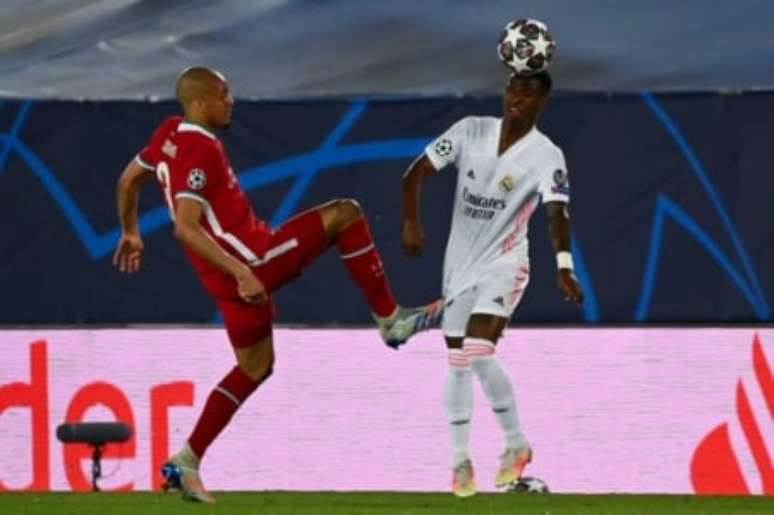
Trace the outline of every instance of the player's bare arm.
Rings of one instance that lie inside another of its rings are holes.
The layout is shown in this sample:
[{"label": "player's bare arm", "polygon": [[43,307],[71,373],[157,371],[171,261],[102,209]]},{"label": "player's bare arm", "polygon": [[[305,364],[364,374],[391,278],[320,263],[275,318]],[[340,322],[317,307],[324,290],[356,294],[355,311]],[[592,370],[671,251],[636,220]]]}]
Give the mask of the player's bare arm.
[{"label": "player's bare arm", "polygon": [[570,246],[570,225],[568,204],[564,202],[546,202],[550,237],[553,248],[558,257],[557,284],[563,295],[565,300],[580,305],[583,301],[583,294],[579,283],[574,274],[571,263],[562,258],[568,257],[571,261]]},{"label": "player's bare arm", "polygon": [[424,234],[421,223],[420,216],[421,192],[423,183],[426,177],[436,171],[432,164],[425,154],[421,154],[409,167],[403,178],[402,187],[403,211],[403,218],[401,242],[404,251],[407,255],[416,257],[421,255],[424,247]]},{"label": "player's bare arm", "polygon": [[133,158],[124,169],[117,183],[117,198],[118,216],[122,231],[120,238],[113,256],[113,264],[123,273],[133,273],[139,270],[141,263],[141,255],[144,248],[139,229],[138,220],[138,210],[139,192],[143,183],[153,176],[151,172],[140,166]]},{"label": "player's bare arm", "polygon": [[174,234],[180,241],[210,263],[232,276],[238,282],[238,293],[245,302],[252,303],[261,303],[267,299],[267,293],[263,284],[251,271],[249,267],[224,250],[204,229],[200,223],[203,212],[203,206],[199,201],[187,198],[178,198],[175,216],[175,225]]}]

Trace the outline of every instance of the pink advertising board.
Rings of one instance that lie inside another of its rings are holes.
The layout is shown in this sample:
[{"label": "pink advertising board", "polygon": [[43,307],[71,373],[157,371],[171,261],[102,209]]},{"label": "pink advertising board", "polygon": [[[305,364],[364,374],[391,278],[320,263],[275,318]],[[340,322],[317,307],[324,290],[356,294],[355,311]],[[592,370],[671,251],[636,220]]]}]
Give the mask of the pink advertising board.
[{"label": "pink advertising board", "polygon": [[[774,494],[772,451],[774,447],[774,328],[698,329],[510,329],[498,346],[498,354],[512,374],[522,424],[536,452],[528,474],[542,477],[557,492],[626,492]],[[274,375],[245,405],[209,451],[202,470],[207,486],[214,490],[379,490],[446,491],[450,485],[450,462],[441,397],[447,364],[442,338],[437,331],[421,334],[398,352],[385,348],[374,330],[278,329],[275,334],[277,357]],[[0,489],[70,490],[88,488],[90,460],[82,448],[57,442],[55,428],[64,421],[127,421],[135,428],[132,441],[108,448],[103,464],[103,489],[148,490],[157,487],[156,466],[183,443],[208,393],[234,363],[222,329],[154,329],[46,330],[3,330],[0,339]],[[502,443],[495,421],[477,385],[471,449],[481,489],[489,491]]]}]

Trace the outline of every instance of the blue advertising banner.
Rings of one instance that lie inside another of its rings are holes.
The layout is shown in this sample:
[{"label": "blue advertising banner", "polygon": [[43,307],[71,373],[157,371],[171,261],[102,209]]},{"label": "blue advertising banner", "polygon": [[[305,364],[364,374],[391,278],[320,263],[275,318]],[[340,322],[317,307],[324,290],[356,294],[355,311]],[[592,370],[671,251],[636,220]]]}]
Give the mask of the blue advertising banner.
[{"label": "blue advertising banner", "polygon": [[[774,152],[768,123],[774,118],[774,93],[641,95],[556,95],[539,125],[565,151],[572,185],[573,248],[577,273],[587,295],[582,309],[564,303],[555,285],[555,260],[549,244],[545,215],[539,208],[530,225],[531,282],[512,323],[702,323],[772,321],[770,299],[774,293],[774,202]],[[155,184],[143,190],[140,213],[146,248],[142,271],[129,277],[116,272],[110,260],[119,233],[115,204],[115,182],[124,166],[142,147],[159,120],[178,111],[175,103],[19,101],[0,103],[0,219],[3,223],[0,259],[0,324],[97,324],[210,322],[219,319],[213,303],[202,289],[174,239],[166,208]],[[364,207],[398,301],[407,304],[424,303],[440,294],[442,260],[454,193],[455,174],[441,173],[430,178],[423,193],[423,218],[428,248],[421,259],[406,258],[400,248],[400,190],[403,171],[433,138],[466,114],[499,115],[501,101],[495,97],[334,99],[237,103],[231,129],[220,133],[238,177],[258,214],[276,225],[295,212],[334,198],[353,197]],[[370,323],[369,309],[333,251],[276,294],[278,322],[322,325]]]}]

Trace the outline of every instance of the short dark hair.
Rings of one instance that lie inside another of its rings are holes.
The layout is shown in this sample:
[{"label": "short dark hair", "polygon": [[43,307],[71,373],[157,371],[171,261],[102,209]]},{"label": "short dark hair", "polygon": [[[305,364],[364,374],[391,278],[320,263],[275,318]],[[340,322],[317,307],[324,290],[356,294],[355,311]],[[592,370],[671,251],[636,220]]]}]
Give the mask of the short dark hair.
[{"label": "short dark hair", "polygon": [[543,87],[547,96],[551,92],[553,83],[552,77],[546,69],[532,76],[540,82]]},{"label": "short dark hair", "polygon": [[544,91],[545,95],[549,95],[552,89],[553,83],[552,77],[547,70],[544,70],[534,74],[520,74],[514,73],[510,76],[509,81],[516,77],[523,79],[536,79],[541,85]]}]

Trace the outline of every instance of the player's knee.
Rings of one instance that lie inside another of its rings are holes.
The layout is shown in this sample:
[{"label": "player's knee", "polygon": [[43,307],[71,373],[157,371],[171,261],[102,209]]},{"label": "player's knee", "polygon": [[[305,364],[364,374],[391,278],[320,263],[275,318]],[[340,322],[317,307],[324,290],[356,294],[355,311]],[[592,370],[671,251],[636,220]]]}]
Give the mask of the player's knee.
[{"label": "player's knee", "polygon": [[253,348],[251,352],[240,355],[238,360],[240,366],[247,375],[253,380],[257,382],[261,382],[270,375],[274,365],[275,359],[272,347],[262,347]]},{"label": "player's knee", "polygon": [[263,384],[273,373],[273,364],[267,364],[256,368],[248,375],[258,384]]},{"label": "player's knee", "polygon": [[346,222],[354,220],[363,216],[363,211],[359,203],[353,199],[340,199],[336,201],[338,215],[341,220]]},{"label": "player's knee", "polygon": [[271,366],[267,368],[264,374],[264,375],[260,381],[263,382],[269,379],[273,374],[273,366]]},{"label": "player's knee", "polygon": [[466,337],[463,344],[463,353],[470,363],[471,367],[475,368],[481,361],[493,358],[496,350],[496,345],[493,338],[482,338]]},{"label": "player's knee", "polygon": [[272,374],[274,362],[273,357],[265,361],[264,360],[245,363],[241,365],[244,372],[255,382],[263,382]]}]

